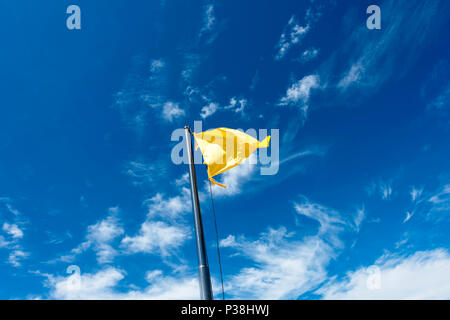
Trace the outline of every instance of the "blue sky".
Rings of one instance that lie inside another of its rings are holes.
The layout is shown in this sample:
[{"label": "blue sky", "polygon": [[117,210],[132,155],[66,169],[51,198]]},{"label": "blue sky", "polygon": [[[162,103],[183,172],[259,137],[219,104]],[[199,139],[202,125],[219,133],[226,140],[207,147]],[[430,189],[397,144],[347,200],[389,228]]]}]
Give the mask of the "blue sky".
[{"label": "blue sky", "polygon": [[[215,204],[221,244],[226,297],[242,299],[450,298],[449,214],[450,210],[450,47],[448,40],[450,5],[447,1],[257,1],[87,1],[1,1],[1,60],[0,157],[0,299],[55,299],[198,298],[196,253],[186,166],[173,164],[170,153],[179,141],[170,141],[173,131],[201,120],[203,128],[279,129],[279,169],[276,175],[260,175],[259,165],[243,164],[217,178],[229,186],[226,190],[215,187]],[[197,166],[209,259],[215,294],[220,297],[215,235],[205,167]],[[66,8],[73,3],[81,8],[81,30],[66,29]],[[374,3],[381,8],[381,30],[368,30],[366,8]]]}]

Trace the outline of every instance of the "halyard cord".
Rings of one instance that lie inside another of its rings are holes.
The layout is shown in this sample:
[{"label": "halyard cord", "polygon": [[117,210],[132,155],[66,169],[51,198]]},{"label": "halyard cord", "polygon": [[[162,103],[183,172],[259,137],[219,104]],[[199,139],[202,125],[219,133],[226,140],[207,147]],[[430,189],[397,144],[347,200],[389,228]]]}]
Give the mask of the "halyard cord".
[{"label": "halyard cord", "polygon": [[222,294],[222,299],[225,300],[224,289],[223,276],[222,272],[221,257],[219,243],[219,238],[217,224],[215,210],[213,197],[212,186],[212,184],[210,180],[209,183],[212,206],[214,221],[216,236],[216,242],[218,254],[218,258],[220,273],[221,282]]}]

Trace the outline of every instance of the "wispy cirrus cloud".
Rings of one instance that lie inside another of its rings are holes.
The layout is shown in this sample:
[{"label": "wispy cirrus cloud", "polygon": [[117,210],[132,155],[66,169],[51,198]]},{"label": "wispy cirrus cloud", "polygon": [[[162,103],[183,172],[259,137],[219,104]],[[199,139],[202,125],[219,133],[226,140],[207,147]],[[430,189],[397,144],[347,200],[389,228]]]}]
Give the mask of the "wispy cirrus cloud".
[{"label": "wispy cirrus cloud", "polygon": [[8,234],[13,238],[15,239],[19,239],[23,237],[23,231],[16,225],[18,224],[10,224],[7,222],[5,222],[2,227],[3,231]]},{"label": "wispy cirrus cloud", "polygon": [[217,5],[214,3],[210,3],[203,6],[203,23],[199,33],[198,38],[202,44],[210,45],[217,38],[219,31],[217,29],[218,23],[216,15],[216,9]]},{"label": "wispy cirrus cloud", "polygon": [[[450,299],[450,281],[448,275],[448,271],[450,268],[450,253],[445,249],[436,249],[428,251],[420,251],[408,256],[399,256],[391,254],[385,255],[381,257],[375,262],[374,266],[368,267],[363,267],[347,273],[346,277],[339,280],[335,278],[315,292],[325,299],[424,299]],[[379,283],[374,286],[369,283],[374,276]]]},{"label": "wispy cirrus cloud", "polygon": [[230,100],[228,105],[223,108],[226,110],[232,110],[233,112],[242,114],[243,113],[248,102],[247,99],[243,98],[232,97]]},{"label": "wispy cirrus cloud", "polygon": [[285,106],[290,105],[297,106],[303,110],[306,115],[309,105],[309,101],[312,90],[320,87],[320,77],[317,75],[308,75],[297,81],[292,84],[287,90],[285,95],[280,99],[279,104],[281,106]]},{"label": "wispy cirrus cloud", "polygon": [[127,162],[124,167],[124,173],[131,179],[131,183],[136,186],[144,186],[153,183],[167,173],[166,167],[162,164],[156,161],[150,161],[142,157]]},{"label": "wispy cirrus cloud", "polygon": [[139,55],[133,58],[131,69],[125,79],[121,89],[114,95],[114,105],[119,111],[125,124],[134,129],[141,135],[147,124],[147,114],[153,108],[159,108],[165,101],[165,97],[167,93],[167,87],[168,80],[166,71],[167,65],[165,61],[161,59],[154,59],[149,62],[145,56]]},{"label": "wispy cirrus cloud", "polygon": [[168,122],[172,122],[177,119],[185,116],[185,110],[181,108],[179,102],[171,98],[169,88],[173,80],[169,79],[170,65],[170,61],[164,58],[150,59],[142,55],[138,55],[133,58],[131,69],[126,77],[121,89],[114,95],[114,105],[119,111],[125,124],[135,130],[138,134],[142,135],[148,124],[149,118],[157,111],[159,118]]},{"label": "wispy cirrus cloud", "polygon": [[248,100],[244,98],[231,97],[228,104],[224,106],[219,105],[219,103],[215,102],[209,102],[204,106],[202,108],[200,114],[201,118],[205,119],[211,116],[217,112],[218,111],[231,111],[238,114],[243,115],[244,113],[245,107],[247,106]]},{"label": "wispy cirrus cloud", "polygon": [[204,11],[204,22],[203,26],[201,30],[203,32],[212,30],[213,27],[216,21],[216,19],[214,13],[214,9],[215,9],[213,4],[207,4]]},{"label": "wispy cirrus cloud", "polygon": [[432,101],[428,103],[427,108],[430,111],[442,114],[450,114],[450,84],[444,88]]},{"label": "wispy cirrus cloud", "polygon": [[219,104],[214,102],[209,102],[207,105],[203,106],[200,113],[200,117],[203,119],[205,119],[213,115],[219,108]]},{"label": "wispy cirrus cloud", "polygon": [[[370,93],[377,89],[389,79],[399,79],[409,72],[410,68],[420,57],[433,32],[443,22],[441,10],[448,10],[448,5],[443,1],[437,1],[430,4],[422,3],[417,5],[409,1],[383,1],[383,19],[382,28],[376,37],[368,37],[368,33],[373,32],[367,29],[365,24],[358,24],[350,30],[350,34],[338,49],[327,59],[323,63],[317,72],[329,88],[337,88],[342,93],[351,88],[366,89],[363,93]],[[345,21],[360,19],[355,12],[350,11]],[[431,25],[429,21],[435,21]]]},{"label": "wispy cirrus cloud", "polygon": [[[332,8],[335,4],[331,1],[325,1],[321,3],[310,1],[310,5],[306,10],[303,20],[304,21],[303,25],[300,24],[295,14],[291,16],[283,30],[276,48],[277,51],[274,58],[276,60],[282,60],[293,47],[300,45],[302,39],[310,32],[312,28],[319,20],[322,15],[325,8]],[[314,58],[317,54],[319,50],[312,48],[303,52],[303,53],[300,59],[304,62]]]},{"label": "wispy cirrus cloud", "polygon": [[98,263],[103,264],[112,262],[115,257],[118,253],[112,244],[114,240],[123,234],[124,230],[120,223],[118,216],[119,209],[117,207],[113,207],[108,210],[108,216],[92,225],[88,226],[85,241],[73,249],[72,249],[70,254],[62,256],[59,260],[65,262],[73,262],[77,256],[91,249],[96,253]]},{"label": "wispy cirrus cloud", "polygon": [[11,251],[8,257],[8,262],[12,265],[16,267],[20,267],[22,263],[21,261],[26,258],[30,255],[29,253],[24,251],[20,249],[15,249]]},{"label": "wispy cirrus cloud", "polygon": [[450,212],[450,183],[445,185],[441,186],[439,190],[428,198],[427,201],[430,207],[427,213],[427,216],[432,219],[436,219],[439,220],[443,219],[448,218],[447,212]]},{"label": "wispy cirrus cloud", "polygon": [[[296,237],[295,232],[289,232],[284,226],[277,229],[270,228],[261,234],[257,240],[248,240],[245,236],[236,237],[231,235],[221,241],[222,247],[236,252],[252,262],[252,266],[243,268],[236,274],[230,277],[226,285],[227,294],[235,298],[247,298],[269,299],[294,298],[314,288],[327,279],[327,272],[326,268],[330,260],[337,255],[342,246],[340,235],[347,227],[351,227],[344,217],[338,212],[303,198],[301,201],[294,203],[295,212],[306,219],[313,219],[319,223],[317,233],[300,239]],[[55,299],[197,299],[199,290],[197,276],[184,273],[179,273],[172,275],[165,275],[163,271],[156,269],[147,272],[146,277],[148,285],[141,288],[135,287],[127,290],[119,289],[119,284],[126,276],[126,271],[120,268],[112,267],[107,267],[93,273],[85,273],[62,276],[47,274],[40,274],[47,278],[46,285],[50,289],[49,297]],[[150,231],[149,238],[167,238],[168,235]],[[146,252],[140,249],[135,252]],[[218,281],[213,281],[216,287]],[[148,240],[144,235],[142,239]]]},{"label": "wispy cirrus cloud", "polygon": [[336,210],[311,202],[304,197],[301,202],[294,202],[294,208],[297,214],[305,219],[311,219],[318,222],[319,226],[315,234],[301,239],[296,238],[295,232],[288,232],[284,226],[277,229],[270,228],[256,240],[248,240],[245,236],[236,237],[231,235],[221,241],[222,247],[231,249],[241,256],[252,262],[252,266],[244,268],[234,275],[227,284],[227,293],[234,298],[257,299],[294,299],[315,287],[327,279],[327,272],[326,268],[332,258],[336,256],[343,245],[340,235],[346,228],[350,227],[349,223]]},{"label": "wispy cirrus cloud", "polygon": [[424,190],[423,187],[419,187],[419,188],[413,186],[411,189],[410,193],[411,199],[412,202],[416,202],[421,196]]},{"label": "wispy cirrus cloud", "polygon": [[420,218],[438,222],[449,218],[446,213],[450,211],[450,184],[445,183],[442,184],[436,189],[432,191],[427,191],[424,187],[418,188],[413,187],[410,192],[411,200],[414,206],[408,210],[403,221],[404,223],[411,220],[416,215]]},{"label": "wispy cirrus cloud", "polygon": [[186,212],[191,211],[190,192],[185,186],[186,177],[184,176],[179,180],[184,182],[178,185],[179,189],[179,194],[172,196],[168,196],[158,193],[143,202],[148,211],[136,234],[128,234],[119,219],[119,207],[109,208],[107,217],[87,227],[87,233],[84,241],[71,250],[70,254],[64,255],[56,261],[73,262],[80,255],[92,249],[96,254],[98,264],[112,263],[117,255],[130,255],[140,253],[156,255],[162,258],[164,262],[168,262],[167,258],[171,256],[177,258],[178,249],[182,246],[191,238],[190,230],[183,216]]},{"label": "wispy cirrus cloud", "polygon": [[0,207],[2,206],[6,209],[6,213],[0,215],[1,220],[2,218],[1,230],[4,234],[0,234],[0,249],[4,249],[8,251],[8,257],[7,262],[15,267],[20,267],[23,261],[31,255],[23,249],[22,241],[25,234],[25,226],[27,219],[23,217],[22,213],[13,205],[13,200],[7,197],[0,197]]},{"label": "wispy cirrus cloud", "polygon": [[175,220],[181,217],[185,213],[191,209],[190,198],[190,190],[183,185],[180,189],[178,194],[172,196],[168,196],[161,193],[157,193],[152,197],[144,201],[144,205],[146,205],[148,211],[147,215],[150,217],[162,217],[168,219]]},{"label": "wispy cirrus cloud", "polygon": [[299,25],[295,16],[292,16],[289,20],[282,33],[279,41],[276,47],[277,51],[275,56],[275,60],[281,60],[287,53],[292,46],[299,44],[300,40],[307,34],[310,29],[310,25],[302,26]]},{"label": "wispy cirrus cloud", "polygon": [[368,187],[367,185],[366,190],[369,196],[376,195],[380,196],[382,200],[391,200],[392,198],[393,192],[392,181],[384,181],[380,179],[378,182],[372,182]]},{"label": "wispy cirrus cloud", "polygon": [[68,276],[57,276],[49,274],[40,274],[47,278],[45,284],[50,290],[48,298],[52,299],[79,300],[126,300],[130,299],[141,300],[146,300],[187,299],[199,299],[198,279],[195,275],[173,275],[175,276],[164,275],[162,271],[158,270],[148,271],[146,275],[148,286],[141,289],[136,287],[132,289],[124,290],[118,290],[120,283],[126,276],[126,271],[120,268],[114,267],[107,267],[96,272],[90,273],[73,274]]},{"label": "wispy cirrus cloud", "polygon": [[177,194],[170,196],[158,193],[143,202],[147,209],[146,218],[141,224],[137,233],[133,235],[126,235],[121,241],[121,252],[128,255],[132,254],[141,253],[156,255],[162,258],[164,262],[168,263],[171,258],[179,258],[179,250],[191,237],[190,228],[185,220],[184,215],[192,209],[190,194],[190,190],[185,187],[189,177],[184,174],[180,179],[176,180]]},{"label": "wispy cirrus cloud", "polygon": [[450,84],[448,80],[450,76],[450,64],[448,60],[438,60],[435,64],[428,76],[423,82],[421,89],[421,96],[426,104],[428,112],[439,116],[443,116],[450,115]]},{"label": "wispy cirrus cloud", "polygon": [[403,223],[405,223],[409,221],[412,217],[414,213],[415,212],[411,212],[407,211],[406,213],[406,217],[404,218]]},{"label": "wispy cirrus cloud", "polygon": [[19,216],[21,214],[19,210],[13,206],[13,200],[7,197],[0,197],[0,204],[3,204],[9,212],[15,216]]},{"label": "wispy cirrus cloud", "polygon": [[121,242],[121,246],[127,254],[140,253],[157,253],[164,257],[171,255],[175,249],[179,248],[184,242],[190,238],[190,231],[186,226],[180,225],[169,224],[165,222],[148,220],[142,224],[137,235],[124,237]]},{"label": "wispy cirrus cloud", "polygon": [[164,119],[170,122],[171,122],[178,118],[185,116],[185,112],[184,110],[180,108],[179,104],[171,101],[168,101],[164,103],[163,110],[162,114]]},{"label": "wispy cirrus cloud", "polygon": [[320,50],[316,48],[312,47],[304,51],[303,52],[300,56],[299,61],[305,63],[313,60],[318,57]]},{"label": "wispy cirrus cloud", "polygon": [[358,232],[360,231],[360,227],[362,223],[366,216],[366,212],[364,206],[362,208],[358,209],[355,215],[354,219],[354,223],[356,231]]}]

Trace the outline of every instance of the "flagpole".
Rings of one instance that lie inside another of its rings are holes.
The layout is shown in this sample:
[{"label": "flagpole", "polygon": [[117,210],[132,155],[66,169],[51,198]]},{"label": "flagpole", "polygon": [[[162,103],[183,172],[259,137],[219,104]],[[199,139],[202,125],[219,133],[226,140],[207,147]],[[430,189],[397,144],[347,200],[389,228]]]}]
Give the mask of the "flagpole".
[{"label": "flagpole", "polygon": [[185,125],[185,135],[187,147],[187,153],[189,164],[190,181],[192,202],[194,214],[194,220],[199,268],[199,274],[200,294],[202,300],[213,300],[213,295],[210,275],[207,258],[203,229],[198,193],[197,185],[193,152],[191,138],[191,131],[189,127]]}]

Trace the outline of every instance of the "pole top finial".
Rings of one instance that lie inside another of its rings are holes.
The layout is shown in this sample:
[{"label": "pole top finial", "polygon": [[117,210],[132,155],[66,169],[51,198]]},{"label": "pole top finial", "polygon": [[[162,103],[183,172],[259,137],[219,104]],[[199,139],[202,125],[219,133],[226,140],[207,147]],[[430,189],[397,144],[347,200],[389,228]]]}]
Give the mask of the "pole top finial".
[{"label": "pole top finial", "polygon": [[190,133],[191,131],[191,130],[189,126],[185,126],[184,129],[188,129],[189,131]]}]

